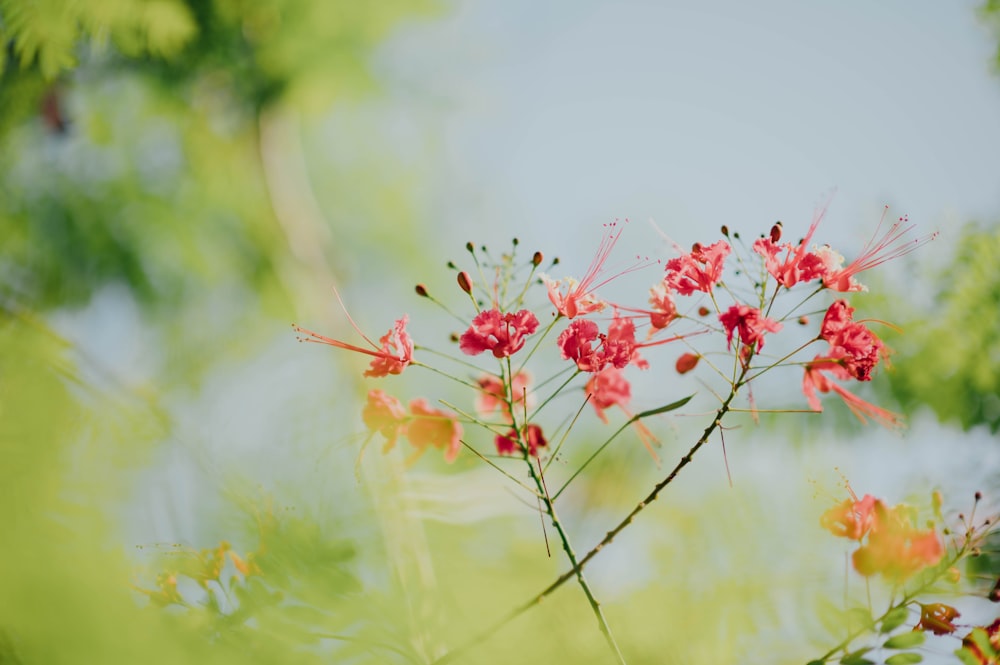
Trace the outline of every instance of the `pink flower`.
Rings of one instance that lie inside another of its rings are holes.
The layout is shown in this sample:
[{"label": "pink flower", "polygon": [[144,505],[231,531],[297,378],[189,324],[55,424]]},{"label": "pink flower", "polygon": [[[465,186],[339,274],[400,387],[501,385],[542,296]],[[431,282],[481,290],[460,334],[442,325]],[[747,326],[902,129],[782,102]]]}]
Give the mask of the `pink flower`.
[{"label": "pink flower", "polygon": [[651,326],[655,329],[661,329],[666,327],[673,319],[677,317],[677,309],[673,298],[665,282],[662,281],[651,288],[649,302],[652,308],[649,313]]},{"label": "pink flower", "polygon": [[691,253],[668,261],[666,265],[665,284],[681,295],[691,295],[694,291],[711,292],[715,284],[721,280],[725,259],[732,250],[727,242],[721,240],[713,244],[705,247],[697,242],[694,246]]},{"label": "pink flower", "polygon": [[527,310],[521,310],[516,313],[502,313],[497,309],[483,310],[474,318],[471,327],[460,337],[460,350],[469,355],[477,355],[487,350],[491,351],[496,358],[508,357],[522,348],[525,343],[525,336],[532,334],[537,330],[539,323],[535,315]]},{"label": "pink flower", "polygon": [[738,330],[740,340],[745,346],[754,348],[758,352],[764,345],[764,332],[776,332],[781,330],[782,324],[764,317],[759,309],[754,308],[744,305],[733,305],[726,311],[720,314],[719,319],[727,333],[727,346],[731,346],[734,331]]},{"label": "pink flower", "polygon": [[[779,244],[770,237],[761,238],[754,242],[753,250],[764,258],[766,269],[780,285],[790,288],[800,282],[807,282],[822,277],[826,272],[827,268],[821,256],[806,249],[825,212],[825,207],[818,211],[806,235],[796,247],[790,243]],[[783,250],[784,258],[778,258]]]},{"label": "pink flower", "polygon": [[[871,380],[871,373],[881,358],[886,357],[888,353],[882,341],[863,324],[852,320],[854,309],[849,306],[845,300],[837,300],[828,309],[821,327],[820,337],[830,343],[830,349],[825,358],[836,361],[847,375],[861,381]],[[840,378],[848,378],[839,373]]]},{"label": "pink flower", "polygon": [[[477,396],[476,407],[479,412],[485,414],[491,413],[498,409],[509,417],[510,411],[506,399],[505,388],[500,378],[495,375],[489,374],[478,379],[478,384],[482,392]],[[524,370],[514,375],[511,387],[513,402],[516,406],[523,401],[526,394],[526,390],[531,380],[530,374]]]},{"label": "pink flower", "polygon": [[[581,371],[598,372],[609,364],[621,370],[631,362],[644,369],[649,365],[636,353],[639,346],[635,340],[635,325],[630,319],[616,316],[609,325],[607,334],[600,333],[597,324],[590,320],[574,320],[560,335],[557,340],[564,359],[573,360]],[[596,340],[598,345],[594,346]]]},{"label": "pink flower", "polygon": [[596,323],[587,319],[573,320],[556,340],[563,358],[574,361],[581,371],[598,372],[605,364],[597,349],[592,348],[592,343],[600,337],[599,329]]},{"label": "pink flower", "polygon": [[585,386],[584,390],[590,397],[590,402],[594,407],[598,417],[606,424],[608,419],[604,411],[614,405],[624,408],[632,396],[629,382],[625,378],[621,370],[612,366],[593,374]]},{"label": "pink flower", "polygon": [[903,256],[936,237],[936,233],[929,236],[901,242],[904,235],[913,229],[915,225],[908,225],[908,216],[900,217],[881,237],[876,238],[885,220],[888,210],[886,206],[875,232],[864,248],[860,256],[843,268],[843,257],[831,249],[825,248],[819,252],[827,269],[822,281],[826,287],[839,292],[865,291],[866,287],[855,280],[857,274],[889,260]]},{"label": "pink flower", "polygon": [[872,404],[853,394],[823,374],[824,370],[846,379],[844,368],[834,359],[818,356],[806,366],[802,386],[803,392],[811,408],[815,411],[822,411],[822,405],[815,391],[826,393],[832,391],[839,395],[855,416],[863,423],[867,423],[866,416],[871,418],[883,426],[890,428],[899,425],[901,421],[900,417],[896,414]]},{"label": "pink flower", "polygon": [[379,339],[380,344],[376,345],[355,326],[352,320],[351,324],[375,350],[366,349],[324,336],[299,326],[292,326],[296,331],[304,335],[298,341],[320,343],[372,356],[374,357],[368,369],[363,374],[367,377],[382,377],[392,374],[400,374],[412,361],[414,345],[405,328],[409,317],[405,315],[396,321],[394,327]]},{"label": "pink flower", "polygon": [[412,418],[407,427],[406,434],[412,445],[418,449],[418,454],[423,452],[429,446],[444,449],[446,462],[451,462],[455,460],[461,447],[462,427],[455,417],[444,411],[430,407],[424,399],[420,398],[411,401],[409,405]]},{"label": "pink flower", "polygon": [[[592,292],[605,285],[614,279],[642,266],[634,266],[596,283],[603,273],[605,264],[624,229],[616,222],[605,225],[606,230],[595,256],[583,277],[579,282],[571,278],[560,280],[554,280],[545,275],[541,276],[547,288],[549,298],[561,316],[571,319],[581,315],[603,310],[605,304]],[[561,290],[566,287],[565,293]]]},{"label": "pink flower", "polygon": [[368,400],[362,411],[362,420],[371,432],[380,432],[386,439],[382,452],[388,452],[395,444],[399,436],[405,429],[406,414],[399,400],[379,390],[373,390],[368,393]]},{"label": "pink flower", "polygon": [[[527,446],[529,455],[535,457],[539,457],[539,449],[547,446],[547,442],[540,427],[534,424],[530,424],[525,428],[523,439],[525,445]],[[497,435],[495,438],[495,444],[499,455],[515,455],[522,450],[518,442],[516,430],[512,429],[505,435]]]}]

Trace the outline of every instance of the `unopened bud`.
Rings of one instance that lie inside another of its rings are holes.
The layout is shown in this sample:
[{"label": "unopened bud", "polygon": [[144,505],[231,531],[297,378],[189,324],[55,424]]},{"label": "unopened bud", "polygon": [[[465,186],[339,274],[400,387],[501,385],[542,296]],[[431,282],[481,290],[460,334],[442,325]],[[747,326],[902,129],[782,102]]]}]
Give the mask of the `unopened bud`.
[{"label": "unopened bud", "polygon": [[426,288],[423,284],[418,284],[415,286],[415,290],[418,296],[423,297],[428,297],[428,292]]},{"label": "unopened bud", "polygon": [[685,353],[680,356],[676,362],[675,367],[676,371],[680,374],[684,374],[694,369],[697,365],[700,359],[700,355],[693,353]]},{"label": "unopened bud", "polygon": [[701,251],[702,247],[701,243],[697,242],[695,242],[692,246],[692,253],[697,253]]},{"label": "unopened bud", "polygon": [[474,245],[471,241],[466,243],[466,249],[471,253],[475,252],[474,251]]},{"label": "unopened bud", "polygon": [[703,317],[704,317],[709,315],[710,311],[707,306],[701,306],[698,310],[698,314]]},{"label": "unopened bud", "polygon": [[947,581],[953,584],[957,584],[961,578],[961,574],[959,570],[955,567],[950,567],[946,572],[945,576]]},{"label": "unopened bud", "polygon": [[804,315],[799,317],[797,321],[799,324],[804,326],[808,324],[809,320],[807,316]]},{"label": "unopened bud", "polygon": [[463,271],[458,274],[457,279],[458,284],[462,290],[466,292],[467,294],[471,294],[472,290],[472,282],[468,272]]},{"label": "unopened bud", "polygon": [[722,225],[721,230],[721,232],[723,236],[728,238],[729,236],[729,230],[727,225]]},{"label": "unopened bud", "polygon": [[516,247],[519,243],[519,241],[517,237],[514,237],[512,240],[512,245]]},{"label": "unopened bud", "polygon": [[454,343],[458,343],[460,339],[459,334],[452,332],[449,337],[450,341]]},{"label": "unopened bud", "polygon": [[974,498],[976,502],[980,501],[982,498],[982,492],[980,491],[976,491],[974,495]]},{"label": "unopened bud", "polygon": [[559,264],[560,260],[557,256],[553,260],[551,265],[554,266]]},{"label": "unopened bud", "polygon": [[770,239],[772,243],[776,243],[781,239],[782,224],[779,220],[775,225],[773,225],[770,231]]},{"label": "unopened bud", "polygon": [[533,255],[531,263],[536,267],[537,267],[542,263],[543,259],[543,254],[537,250]]}]

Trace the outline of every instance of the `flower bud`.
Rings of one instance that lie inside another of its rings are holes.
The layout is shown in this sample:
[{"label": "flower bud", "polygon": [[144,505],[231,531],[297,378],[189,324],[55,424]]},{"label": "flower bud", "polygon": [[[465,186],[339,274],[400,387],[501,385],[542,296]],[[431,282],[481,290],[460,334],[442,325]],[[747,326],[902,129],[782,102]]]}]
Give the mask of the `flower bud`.
[{"label": "flower bud", "polygon": [[729,230],[727,225],[723,225],[721,228],[721,232],[723,236],[728,238],[729,236]]},{"label": "flower bud", "polygon": [[417,284],[415,288],[415,291],[419,297],[430,297],[426,288],[423,284]]},{"label": "flower bud", "polygon": [[536,267],[537,267],[542,263],[543,259],[543,254],[537,250],[533,255],[531,263]]},{"label": "flower bud", "polygon": [[705,306],[701,306],[698,310],[698,314],[703,317],[707,316],[710,314],[710,310]]},{"label": "flower bud", "polygon": [[463,271],[458,274],[457,279],[458,284],[462,290],[466,292],[467,294],[471,294],[472,290],[472,283],[471,278],[467,271]]},{"label": "flower bud", "polygon": [[474,244],[470,241],[466,243],[466,249],[471,253],[475,252],[474,251]]},{"label": "flower bud", "polygon": [[804,315],[798,318],[797,322],[801,325],[804,325],[802,326],[808,325],[809,321],[808,317]]},{"label": "flower bud", "polygon": [[770,231],[770,239],[772,243],[776,243],[780,241],[782,228],[782,224],[779,220],[775,225],[773,225]]},{"label": "flower bud", "polygon": [[694,369],[697,365],[700,359],[700,355],[693,353],[684,353],[677,360],[675,366],[676,371],[680,374],[684,374]]}]

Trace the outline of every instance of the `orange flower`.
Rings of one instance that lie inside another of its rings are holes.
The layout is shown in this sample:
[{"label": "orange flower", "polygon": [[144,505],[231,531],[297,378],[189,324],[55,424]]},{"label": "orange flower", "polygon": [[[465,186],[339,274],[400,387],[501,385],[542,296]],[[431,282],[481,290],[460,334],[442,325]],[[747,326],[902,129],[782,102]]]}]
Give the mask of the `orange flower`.
[{"label": "orange flower", "polygon": [[854,553],[853,562],[856,570],[867,577],[879,573],[894,583],[903,582],[919,570],[937,563],[944,554],[944,547],[933,530],[918,530],[913,525],[913,510],[902,504],[889,509],[878,499],[874,506],[875,519],[868,535],[868,542]]},{"label": "orange flower", "polygon": [[406,434],[412,445],[418,449],[417,455],[422,453],[427,447],[431,446],[445,450],[445,460],[450,463],[456,458],[461,447],[462,427],[452,415],[442,410],[431,408],[424,399],[415,399],[410,402],[409,406],[412,418],[407,426]]}]

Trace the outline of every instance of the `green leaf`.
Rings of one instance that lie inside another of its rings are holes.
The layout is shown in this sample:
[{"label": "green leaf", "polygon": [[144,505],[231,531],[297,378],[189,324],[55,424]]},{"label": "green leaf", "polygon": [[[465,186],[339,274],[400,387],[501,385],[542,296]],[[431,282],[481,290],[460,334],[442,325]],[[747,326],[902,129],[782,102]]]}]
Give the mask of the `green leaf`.
[{"label": "green leaf", "polygon": [[894,636],[885,642],[883,646],[889,649],[901,649],[910,648],[922,644],[925,639],[925,634],[921,631],[914,631]]},{"label": "green leaf", "polygon": [[880,632],[884,634],[892,631],[904,623],[907,619],[909,615],[908,607],[900,606],[888,612],[883,618],[881,623]]},{"label": "green leaf", "polygon": [[693,394],[686,397],[661,407],[638,413],[634,418],[635,421],[646,417],[663,413],[678,409],[688,403],[694,396]]},{"label": "green leaf", "polygon": [[844,656],[839,662],[843,665],[874,665],[874,662],[863,657],[867,652],[871,651],[873,647],[864,647]]},{"label": "green leaf", "polygon": [[923,657],[920,653],[908,652],[906,653],[900,653],[892,656],[885,660],[885,665],[906,665],[923,662]]},{"label": "green leaf", "polygon": [[826,661],[824,660],[813,660],[806,664],[809,665],[825,665]]}]

